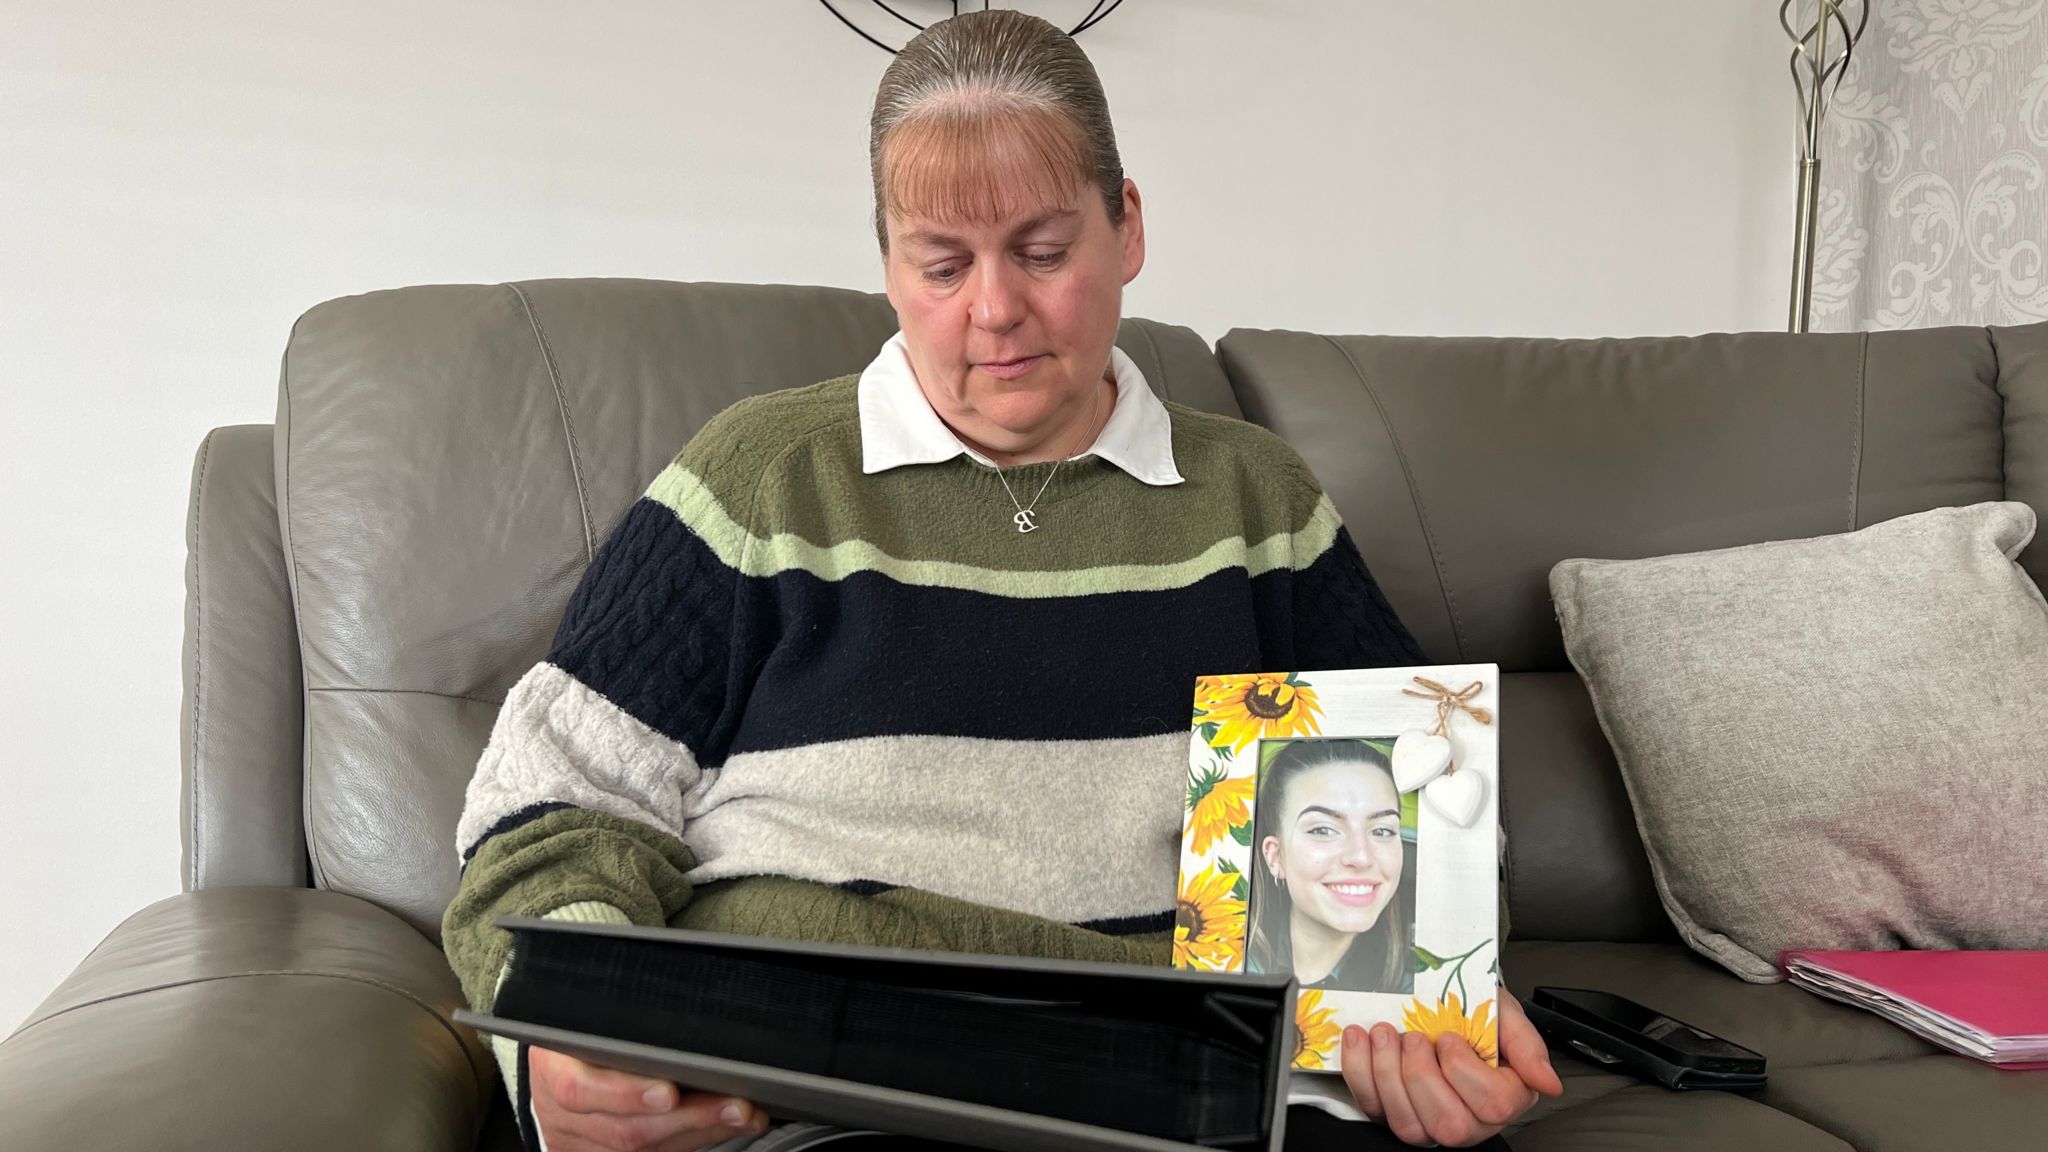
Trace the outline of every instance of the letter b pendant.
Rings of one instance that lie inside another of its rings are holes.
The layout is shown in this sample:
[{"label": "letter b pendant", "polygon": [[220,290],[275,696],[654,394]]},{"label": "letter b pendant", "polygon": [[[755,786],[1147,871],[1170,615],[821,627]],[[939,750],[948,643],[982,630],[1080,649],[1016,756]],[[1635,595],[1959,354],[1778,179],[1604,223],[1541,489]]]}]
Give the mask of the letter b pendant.
[{"label": "letter b pendant", "polygon": [[1019,510],[1013,518],[1013,522],[1017,525],[1018,533],[1028,533],[1038,528],[1031,510]]}]

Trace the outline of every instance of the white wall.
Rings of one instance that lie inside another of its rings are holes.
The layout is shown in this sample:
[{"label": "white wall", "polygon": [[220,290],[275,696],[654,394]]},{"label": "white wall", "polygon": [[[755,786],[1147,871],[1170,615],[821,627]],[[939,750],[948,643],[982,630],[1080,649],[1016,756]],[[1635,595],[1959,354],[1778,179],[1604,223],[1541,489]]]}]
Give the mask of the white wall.
[{"label": "white wall", "polygon": [[[121,916],[178,888],[177,750],[184,513],[192,452],[210,425],[272,419],[277,357],[294,316],[323,298],[409,283],[590,275],[879,285],[867,220],[864,113],[885,59],[808,0],[277,4],[244,0],[8,0],[0,12],[0,543],[0,885],[0,1031],[15,1025]],[[1132,0],[1083,40],[1105,76],[1130,171],[1147,196],[1152,258],[1127,307],[1217,336],[1233,325],[1408,333],[1621,334],[1763,328],[1779,323],[1790,222],[1790,104],[1778,36],[1768,5],[1586,0],[1441,4],[1396,0]],[[1022,4],[1054,18],[1079,16],[1088,0]]]}]

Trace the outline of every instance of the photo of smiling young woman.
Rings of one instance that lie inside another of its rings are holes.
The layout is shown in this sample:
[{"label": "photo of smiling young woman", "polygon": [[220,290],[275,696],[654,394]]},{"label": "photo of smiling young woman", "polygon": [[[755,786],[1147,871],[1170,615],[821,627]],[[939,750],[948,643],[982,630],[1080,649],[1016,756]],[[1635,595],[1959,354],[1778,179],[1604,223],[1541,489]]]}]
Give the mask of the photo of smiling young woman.
[{"label": "photo of smiling young woman", "polygon": [[1357,739],[1262,740],[1255,810],[1246,966],[1253,972],[1292,971],[1301,986],[1360,992],[1411,993],[1415,877],[1412,823],[1404,828],[1402,803],[1387,755],[1372,743]]}]

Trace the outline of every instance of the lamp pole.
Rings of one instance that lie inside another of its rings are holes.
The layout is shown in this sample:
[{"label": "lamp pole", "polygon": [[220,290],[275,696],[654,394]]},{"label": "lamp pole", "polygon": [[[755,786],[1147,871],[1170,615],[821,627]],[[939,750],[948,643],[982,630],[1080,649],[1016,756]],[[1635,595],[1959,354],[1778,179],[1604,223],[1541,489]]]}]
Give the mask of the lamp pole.
[{"label": "lamp pole", "polygon": [[[1821,132],[1834,94],[1846,72],[1869,19],[1870,0],[1815,0],[1818,7],[1814,20],[1800,29],[1792,24],[1796,0],[1781,0],[1779,20],[1793,44],[1790,63],[1800,117],[1798,193],[1788,325],[1790,332],[1809,332],[1819,193]],[[1857,12],[1853,27],[1847,12],[1850,8]]]}]

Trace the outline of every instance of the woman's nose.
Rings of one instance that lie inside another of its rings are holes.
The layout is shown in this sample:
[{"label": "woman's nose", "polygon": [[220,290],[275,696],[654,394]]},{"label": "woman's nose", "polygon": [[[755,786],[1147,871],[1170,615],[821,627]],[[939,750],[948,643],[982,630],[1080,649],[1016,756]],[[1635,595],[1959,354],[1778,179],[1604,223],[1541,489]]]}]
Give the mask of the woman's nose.
[{"label": "woman's nose", "polygon": [[976,276],[974,296],[970,304],[972,322],[979,328],[990,333],[1001,334],[1013,328],[1022,320],[1024,313],[1022,294],[1012,280],[1010,269],[1002,261],[982,261]]},{"label": "woman's nose", "polygon": [[1368,868],[1375,862],[1367,837],[1360,835],[1353,835],[1346,838],[1341,859],[1346,866],[1363,869]]}]

